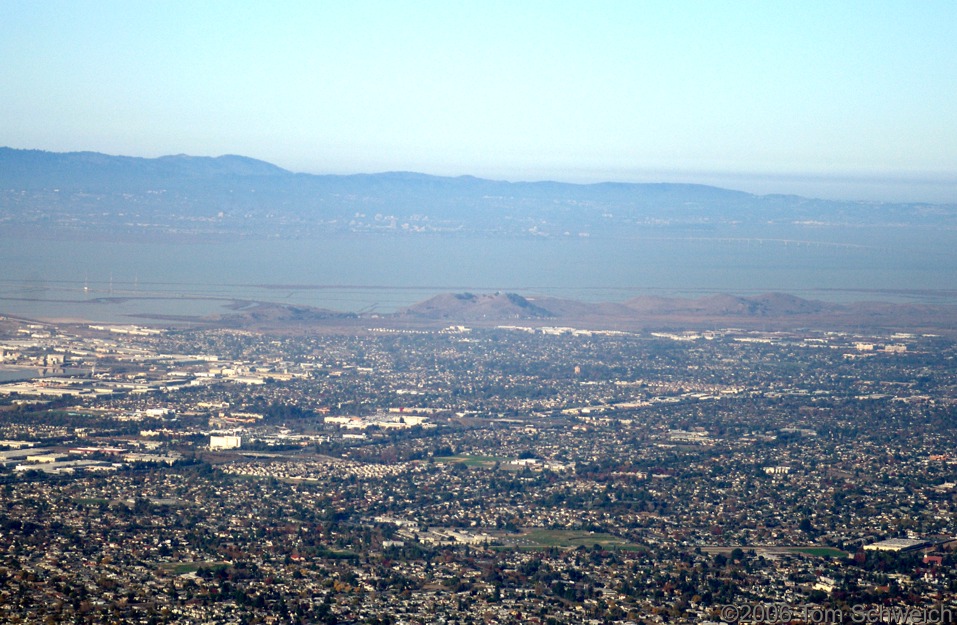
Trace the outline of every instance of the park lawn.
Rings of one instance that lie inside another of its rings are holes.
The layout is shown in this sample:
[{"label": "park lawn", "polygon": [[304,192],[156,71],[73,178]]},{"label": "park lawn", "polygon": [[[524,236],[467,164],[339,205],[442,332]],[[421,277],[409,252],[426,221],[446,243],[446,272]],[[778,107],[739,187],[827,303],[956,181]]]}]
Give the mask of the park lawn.
[{"label": "park lawn", "polygon": [[160,566],[161,569],[174,575],[182,575],[195,572],[202,568],[213,571],[217,571],[225,568],[229,565],[225,562],[217,561],[208,562],[202,561],[200,562],[190,562],[175,564],[165,564]]}]

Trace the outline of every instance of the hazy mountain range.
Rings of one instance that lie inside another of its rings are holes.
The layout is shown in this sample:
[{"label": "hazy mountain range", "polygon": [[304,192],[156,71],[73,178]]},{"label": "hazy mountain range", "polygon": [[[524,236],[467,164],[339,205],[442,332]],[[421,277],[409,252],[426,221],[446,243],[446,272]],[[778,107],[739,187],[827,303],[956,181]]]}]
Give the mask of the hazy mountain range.
[{"label": "hazy mountain range", "polygon": [[706,233],[732,231],[738,236],[789,236],[790,230],[829,227],[910,226],[957,227],[957,205],[826,201],[787,195],[757,195],[702,185],[601,183],[584,185],[554,182],[505,182],[468,177],[442,177],[402,172],[350,175],[315,175],[290,172],[270,164],[241,156],[199,157],[180,155],[150,159],[107,155],[92,152],[62,153],[0,148],[0,226],[13,232],[40,231],[49,236],[83,236],[95,232],[112,236],[235,237],[307,237],[346,233],[375,233],[401,235],[433,233],[542,237],[618,237],[674,230]]}]

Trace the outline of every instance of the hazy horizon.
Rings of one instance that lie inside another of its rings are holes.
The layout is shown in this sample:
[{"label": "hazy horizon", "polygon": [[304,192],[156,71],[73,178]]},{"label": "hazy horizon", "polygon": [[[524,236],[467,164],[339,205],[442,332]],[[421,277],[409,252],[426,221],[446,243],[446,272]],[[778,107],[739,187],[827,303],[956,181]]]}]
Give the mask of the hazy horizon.
[{"label": "hazy horizon", "polygon": [[373,2],[253,4],[113,1],[35,3],[17,0],[5,3],[0,28],[0,86],[0,144],[59,152],[84,150],[133,156],[241,154],[307,173],[368,173],[402,170],[447,176],[470,175],[492,179],[703,183],[761,193],[796,194],[822,198],[950,203],[957,201],[957,112],[950,102],[957,89],[957,49],[951,43],[957,8],[952,2],[810,3],[602,2],[444,3],[425,1],[392,5]]},{"label": "hazy horizon", "polygon": [[[657,171],[640,172],[628,171],[569,170],[558,172],[528,170],[525,177],[511,175],[509,171],[463,172],[421,171],[404,168],[376,171],[352,171],[348,170],[310,171],[292,168],[247,154],[187,154],[178,152],[158,155],[124,154],[108,154],[114,156],[150,159],[168,156],[183,156],[213,158],[225,156],[239,156],[269,163],[291,172],[314,175],[356,175],[405,172],[444,177],[471,176],[493,180],[513,182],[540,182],[545,181],[584,185],[606,183],[669,183],[706,185],[741,191],[757,195],[795,195],[816,199],[879,202],[891,202],[949,204],[957,203],[954,191],[957,186],[957,177],[942,173],[917,175],[908,171],[884,174],[846,173],[837,172],[827,175],[813,173],[703,172]],[[0,146],[20,150],[58,151],[22,146]],[[70,150],[77,153],[89,152],[98,153],[94,150]]]}]

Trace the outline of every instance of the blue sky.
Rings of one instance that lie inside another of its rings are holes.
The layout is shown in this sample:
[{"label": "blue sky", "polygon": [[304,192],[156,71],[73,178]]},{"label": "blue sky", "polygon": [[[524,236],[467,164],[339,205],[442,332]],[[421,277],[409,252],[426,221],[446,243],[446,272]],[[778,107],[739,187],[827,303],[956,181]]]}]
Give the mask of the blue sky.
[{"label": "blue sky", "polygon": [[757,192],[788,192],[822,196],[957,202],[957,1],[843,2],[542,1],[241,2],[3,0],[0,4],[0,145],[61,151],[87,150],[139,156],[244,154],[296,171],[340,173],[410,170],[443,175],[469,174],[510,180],[535,179],[705,182]]}]

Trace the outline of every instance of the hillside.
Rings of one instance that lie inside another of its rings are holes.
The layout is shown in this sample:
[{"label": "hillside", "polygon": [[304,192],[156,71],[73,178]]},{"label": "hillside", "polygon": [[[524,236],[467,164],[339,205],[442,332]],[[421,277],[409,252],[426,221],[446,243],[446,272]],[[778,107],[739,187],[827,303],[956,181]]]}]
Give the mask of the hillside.
[{"label": "hillside", "polygon": [[458,294],[440,294],[428,300],[417,304],[397,314],[397,318],[407,317],[440,320],[468,321],[487,320],[499,321],[521,319],[547,319],[556,317],[554,313],[533,303],[524,297],[513,293],[484,294],[460,293]]},{"label": "hillside", "polygon": [[398,330],[408,329],[437,330],[450,326],[489,327],[512,325],[528,327],[571,327],[588,330],[611,330],[635,332],[658,330],[736,328],[765,331],[786,331],[808,328],[854,331],[869,330],[952,334],[957,321],[957,306],[871,302],[840,304],[805,299],[784,294],[772,293],[744,297],[724,294],[697,298],[637,298],[624,303],[591,303],[555,298],[532,298],[513,293],[443,293],[394,313],[342,313],[316,308],[268,303],[236,302],[235,312],[202,317],[182,317],[139,315],[140,320],[276,332],[365,332],[372,328]]}]

